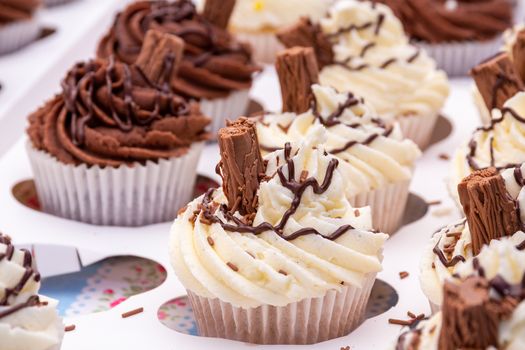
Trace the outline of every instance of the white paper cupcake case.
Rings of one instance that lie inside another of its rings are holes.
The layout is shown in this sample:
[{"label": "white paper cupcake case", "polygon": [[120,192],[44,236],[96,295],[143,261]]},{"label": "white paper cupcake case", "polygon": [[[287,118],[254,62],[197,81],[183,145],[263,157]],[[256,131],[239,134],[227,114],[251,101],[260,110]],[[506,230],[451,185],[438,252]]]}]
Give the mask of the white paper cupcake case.
[{"label": "white paper cupcake case", "polygon": [[435,114],[430,116],[420,116],[416,115],[402,116],[396,119],[399,123],[404,137],[405,137],[415,142],[421,150],[424,150],[429,144],[435,127],[439,116],[439,114]]},{"label": "white paper cupcake case", "polygon": [[212,119],[210,130],[215,136],[218,133],[219,129],[225,126],[227,119],[234,120],[241,116],[244,116],[247,110],[249,102],[249,89],[238,91],[230,93],[226,98],[210,99],[204,99],[200,101],[201,112]]},{"label": "white paper cupcake case", "polygon": [[258,33],[236,32],[235,34],[237,38],[240,42],[244,42],[248,43],[252,46],[253,50],[254,61],[267,64],[274,64],[276,57],[277,53],[285,49],[285,48],[279,41],[274,33]]},{"label": "white paper cupcake case", "polygon": [[436,304],[434,303],[429,300],[430,307],[432,315],[440,311],[441,311],[441,305]]},{"label": "white paper cupcake case", "polygon": [[204,143],[193,144],[187,154],[179,158],[163,159],[156,162],[149,161],[144,165],[138,163],[132,167],[124,165],[117,168],[81,165],[77,166],[64,164],[45,152],[37,150],[28,141],[27,150],[34,175],[35,183],[42,209],[46,212],[65,218],[97,225],[118,226],[139,226],[170,221],[176,217],[178,209],[188,203],[193,193],[196,176],[196,169]]},{"label": "white paper cupcake case", "polygon": [[353,207],[358,208],[370,206],[372,211],[373,227],[379,231],[393,235],[401,226],[408,198],[409,192],[410,180],[390,184],[382,188],[359,194],[348,199]]},{"label": "white paper cupcake case", "polygon": [[430,56],[436,60],[438,67],[446,71],[451,76],[466,76],[471,69],[483,60],[491,56],[499,51],[503,42],[501,35],[496,38],[488,41],[466,42],[455,42],[438,44],[434,44],[418,42],[414,42],[415,45],[425,50]]},{"label": "white paper cupcake case", "polygon": [[346,286],[340,292],[330,291],[323,297],[306,299],[283,307],[264,305],[256,308],[246,309],[235,307],[228,303],[215,299],[205,298],[188,291],[189,298],[193,309],[200,336],[223,338],[257,344],[312,344],[347,335],[364,321],[366,308],[375,279],[376,273],[367,275],[362,288]]},{"label": "white paper cupcake case", "polygon": [[0,54],[6,54],[17,50],[36,40],[40,32],[39,22],[38,21],[36,13],[32,19],[10,23],[4,26],[0,26]]}]

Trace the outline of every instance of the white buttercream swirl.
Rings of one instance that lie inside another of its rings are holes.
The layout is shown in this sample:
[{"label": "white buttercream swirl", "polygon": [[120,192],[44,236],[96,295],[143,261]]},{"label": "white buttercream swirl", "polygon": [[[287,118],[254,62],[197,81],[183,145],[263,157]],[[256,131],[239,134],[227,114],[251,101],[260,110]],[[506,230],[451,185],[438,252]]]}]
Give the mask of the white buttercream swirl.
[{"label": "white buttercream swirl", "polygon": [[492,110],[492,123],[493,127],[488,126],[479,128],[475,130],[470,140],[464,143],[456,152],[453,158],[452,163],[451,175],[449,183],[449,189],[454,198],[459,202],[457,191],[457,185],[474,170],[468,160],[468,156],[472,154],[472,159],[478,169],[494,166],[501,168],[507,168],[510,166],[515,166],[525,162],[525,122],[525,92],[519,92],[504,104],[504,109],[509,108],[517,114],[518,118],[508,111],[502,113],[502,110],[496,109]]},{"label": "white buttercream swirl", "polygon": [[[373,109],[360,98],[348,93],[338,93],[332,88],[313,84],[312,89],[316,102],[316,106],[306,112],[298,115],[293,113],[267,114],[261,117],[257,124],[257,135],[262,146],[268,150],[282,147],[287,141],[300,142],[313,129],[325,124],[327,132],[327,139],[323,146],[329,152],[340,161],[338,169],[346,180],[345,185],[345,191],[348,197],[380,188],[391,183],[410,180],[415,161],[421,153],[417,146],[410,140],[404,139],[398,124],[387,126],[376,114]],[[328,118],[335,113],[350,100],[354,101],[351,105],[343,109],[335,125],[326,125]],[[357,143],[343,151],[332,152],[344,149],[346,145],[353,142]],[[375,138],[369,144],[363,144],[372,137]],[[314,114],[314,108],[319,114],[320,118]]]},{"label": "white buttercream swirl", "polygon": [[[425,117],[435,116],[442,109],[449,92],[448,80],[444,72],[436,68],[436,64],[426,53],[411,45],[401,23],[387,6],[366,1],[348,0],[340,0],[331,7],[328,16],[320,21],[323,32],[331,37],[336,61],[343,64],[332,64],[323,68],[320,75],[320,80],[323,85],[333,86],[339,91],[355,91],[373,106],[382,117],[391,119],[414,115]],[[341,30],[345,30],[342,34],[337,35]]]},{"label": "white buttercream swirl", "polygon": [[237,0],[230,22],[231,27],[235,31],[267,31],[272,32],[282,28],[293,24],[303,16],[308,17],[315,21],[321,18],[326,12],[332,0]]},{"label": "white buttercream swirl", "polygon": [[[308,298],[323,296],[328,290],[340,290],[342,283],[360,287],[365,278],[381,270],[382,250],[387,235],[371,232],[371,216],[368,208],[355,209],[351,207],[344,193],[344,178],[336,167],[329,187],[324,193],[316,194],[310,186],[305,191],[296,212],[290,218],[282,231],[284,237],[305,228],[312,228],[321,233],[301,236],[292,240],[287,240],[271,230],[258,234],[226,231],[219,223],[209,224],[203,218],[201,208],[203,197],[198,198],[189,204],[187,209],[175,220],[171,230],[170,253],[173,267],[182,284],[189,290],[203,297],[218,298],[235,306],[247,308],[263,305],[282,306]],[[276,226],[291,205],[294,194],[282,184],[275,171],[280,168],[286,176],[289,170],[285,160],[285,151],[279,150],[264,157],[268,162],[266,173],[271,179],[261,183],[258,193],[259,203],[253,226],[266,222]],[[335,158],[326,154],[320,145],[325,141],[325,130],[319,127],[310,132],[300,145],[292,148],[291,155],[295,170],[295,180],[299,180],[302,173],[315,178],[320,184],[324,182],[330,162]],[[220,205],[228,203],[221,188],[213,193],[212,201]],[[325,237],[347,225],[355,227],[346,231],[334,241]],[[219,207],[213,213],[224,222],[228,221]],[[194,224],[190,221],[195,213],[199,213]]]},{"label": "white buttercream swirl", "polygon": [[[429,245],[424,249],[420,269],[420,280],[422,289],[430,302],[438,306],[442,304],[443,292],[443,286],[446,280],[452,277],[455,273],[460,273],[470,265],[470,261],[473,257],[471,234],[467,224],[463,220],[456,224],[448,226],[434,235]],[[487,266],[488,278],[492,276],[488,271],[496,271],[506,276],[504,271],[508,266],[512,265],[511,261],[512,257],[507,255],[506,251],[503,250],[508,243],[502,245],[497,239],[490,242],[490,250],[486,251],[482,250],[477,256],[482,266]],[[465,259],[450,267],[445,266],[433,250],[437,246],[443,252],[447,250],[445,249],[453,244],[454,248],[450,254],[444,254],[449,261],[456,256],[460,256]],[[515,247],[521,244],[525,241],[525,233],[520,230],[509,238],[503,240],[507,241]],[[453,233],[461,233],[458,237],[451,235]],[[496,255],[500,253],[500,258]]]},{"label": "white buttercream swirl", "polygon": [[[525,251],[516,248],[516,241],[519,235],[522,243],[525,238],[525,233],[519,232],[511,238],[503,238],[499,240],[494,240],[488,245],[483,248],[476,258],[479,265],[483,270],[485,277],[490,280],[500,275],[506,282],[512,285],[521,285],[525,270]],[[414,330],[402,335],[401,348],[392,347],[398,349],[414,349],[429,350],[438,349],[439,337],[442,324],[442,314],[439,312],[428,320],[420,322]],[[515,350],[522,349],[525,344],[525,301],[521,301],[516,307],[509,318],[500,322],[498,339],[499,343],[498,349],[507,350]],[[474,265],[474,261],[471,257],[464,263],[459,264],[455,270],[458,280],[449,275],[450,281],[458,281],[477,274],[478,269]],[[412,338],[416,332],[421,332],[419,336],[419,344],[416,348],[410,347]],[[443,289],[442,285],[438,288]]]},{"label": "white buttercream swirl", "polygon": [[6,237],[0,234],[0,300],[5,299],[7,290],[12,290],[22,282],[20,292],[11,294],[7,299],[7,303],[0,305],[0,314],[7,313],[7,315],[0,317],[0,350],[59,350],[64,331],[64,327],[57,311],[57,301],[40,296],[39,301],[16,309],[22,304],[26,305],[30,298],[36,298],[40,285],[40,278],[31,265],[31,257],[29,252],[14,248]]}]

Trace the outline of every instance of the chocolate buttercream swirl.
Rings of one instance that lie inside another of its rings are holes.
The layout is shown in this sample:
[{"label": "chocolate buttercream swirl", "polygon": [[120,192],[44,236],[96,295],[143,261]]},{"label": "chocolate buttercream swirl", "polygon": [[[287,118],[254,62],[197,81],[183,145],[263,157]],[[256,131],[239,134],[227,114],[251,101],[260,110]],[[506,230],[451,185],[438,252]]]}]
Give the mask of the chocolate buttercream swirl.
[{"label": "chocolate buttercream swirl", "polygon": [[414,39],[434,43],[474,40],[488,40],[502,33],[512,25],[512,8],[509,0],[459,0],[455,1],[447,0],[375,0],[389,6],[402,22],[407,33]]},{"label": "chocolate buttercream swirl", "polygon": [[35,11],[40,6],[41,2],[40,0],[0,0],[0,26],[13,22],[30,19]]},{"label": "chocolate buttercream swirl", "polygon": [[114,55],[116,59],[129,64],[134,63],[140,51],[146,32],[151,29],[180,36],[185,42],[185,51],[178,76],[172,78],[171,85],[176,92],[185,96],[199,99],[224,97],[232,91],[247,89],[251,87],[253,73],[261,69],[252,62],[251,49],[248,45],[239,43],[225,30],[213,25],[197,12],[195,7],[189,0],[179,0],[174,2],[160,1],[141,1],[132,4],[117,16],[111,29],[100,42],[97,53],[99,57],[104,58]]},{"label": "chocolate buttercream swirl", "polygon": [[[193,142],[206,140],[209,135],[204,131],[210,119],[202,115],[197,104],[176,95],[164,84],[150,81],[144,73],[136,66],[131,66],[110,60],[95,60],[76,64],[62,82],[62,93],[56,96],[29,117],[28,133],[34,147],[49,153],[61,162],[68,164],[84,163],[89,165],[110,166],[117,167],[125,163],[153,161],[163,158],[177,157],[186,153]],[[169,67],[173,63],[172,56],[168,55],[164,61],[164,72],[172,71]]]}]

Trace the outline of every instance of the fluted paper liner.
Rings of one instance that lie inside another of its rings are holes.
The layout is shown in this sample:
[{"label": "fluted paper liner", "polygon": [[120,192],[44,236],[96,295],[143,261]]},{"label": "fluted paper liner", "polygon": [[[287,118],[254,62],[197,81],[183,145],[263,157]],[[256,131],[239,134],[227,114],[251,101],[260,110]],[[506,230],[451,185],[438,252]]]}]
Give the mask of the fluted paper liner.
[{"label": "fluted paper liner", "polygon": [[398,117],[395,121],[399,122],[404,137],[409,139],[416,143],[421,150],[425,149],[429,144],[432,137],[433,131],[436,125],[439,115],[437,112],[436,114],[428,116],[411,115]]},{"label": "fluted paper liner", "polygon": [[436,304],[429,300],[430,307],[432,315],[433,314],[434,314],[440,311],[441,311],[441,305]]},{"label": "fluted paper liner", "polygon": [[235,36],[240,42],[244,42],[248,43],[252,46],[253,50],[253,59],[257,62],[268,64],[275,64],[276,54],[286,48],[279,42],[274,32],[263,32],[259,33],[241,32],[235,32]]},{"label": "fluted paper liner", "polygon": [[249,89],[232,92],[226,97],[214,99],[204,99],[200,101],[200,107],[202,114],[211,118],[210,131],[215,135],[218,133],[219,129],[226,126],[226,119],[234,120],[241,116],[244,116],[248,108],[249,100]]},{"label": "fluted paper liner", "polygon": [[449,76],[466,76],[470,70],[484,59],[493,55],[499,51],[503,42],[501,34],[494,39],[486,41],[476,41],[454,42],[435,44],[420,42],[414,42],[414,44],[427,52],[427,54],[436,60],[439,69],[443,69]]},{"label": "fluted paper liner", "polygon": [[36,40],[40,32],[37,13],[35,13],[31,19],[10,23],[0,27],[0,54],[6,54],[17,50]]},{"label": "fluted paper liner", "polygon": [[381,188],[367,192],[359,194],[348,199],[353,207],[358,208],[369,206],[371,207],[372,214],[373,228],[382,232],[393,235],[401,226],[408,199],[409,192],[410,180],[389,184]]},{"label": "fluted paper liner", "polygon": [[375,279],[376,273],[366,275],[362,288],[351,286],[344,286],[340,292],[334,290],[328,291],[324,297],[306,299],[281,307],[265,305],[255,308],[247,309],[239,308],[218,299],[212,299],[199,296],[188,290],[188,295],[193,309],[200,336],[222,338],[258,344],[312,344],[347,335],[356,328],[364,321],[366,308]]},{"label": "fluted paper liner", "polygon": [[156,162],[148,161],[144,164],[136,163],[131,166],[123,165],[117,168],[93,166],[64,164],[44,151],[36,150],[29,141],[26,146],[33,172],[38,195],[43,211],[65,218],[97,225],[120,226],[140,226],[173,220],[176,216],[178,209],[191,200],[196,177],[196,169],[204,143],[194,143],[186,154],[180,157],[160,160]]}]

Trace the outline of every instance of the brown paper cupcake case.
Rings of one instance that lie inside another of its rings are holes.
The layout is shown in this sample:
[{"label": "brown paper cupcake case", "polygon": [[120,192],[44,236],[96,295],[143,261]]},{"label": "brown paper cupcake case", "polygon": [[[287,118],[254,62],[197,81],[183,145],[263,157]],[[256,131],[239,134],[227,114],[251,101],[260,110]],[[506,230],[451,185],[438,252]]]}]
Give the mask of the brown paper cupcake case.
[{"label": "brown paper cupcake case", "polygon": [[339,292],[332,290],[323,297],[306,299],[281,307],[265,305],[256,308],[246,309],[235,307],[231,304],[215,299],[201,297],[190,291],[188,293],[196,319],[199,332],[201,336],[222,338],[258,344],[312,344],[347,335],[364,321],[366,306],[377,274],[367,274],[362,288],[346,286]]}]

